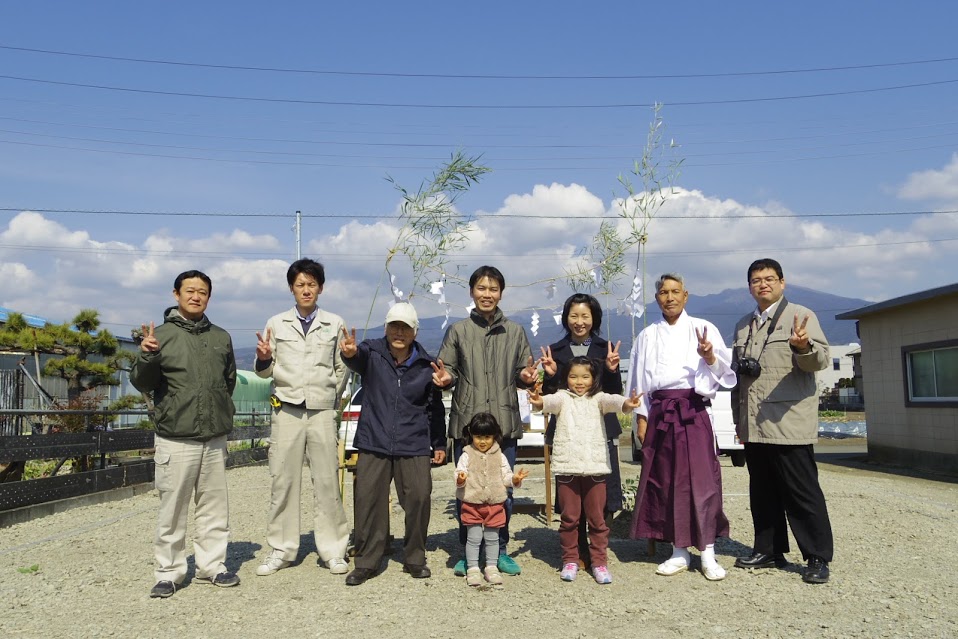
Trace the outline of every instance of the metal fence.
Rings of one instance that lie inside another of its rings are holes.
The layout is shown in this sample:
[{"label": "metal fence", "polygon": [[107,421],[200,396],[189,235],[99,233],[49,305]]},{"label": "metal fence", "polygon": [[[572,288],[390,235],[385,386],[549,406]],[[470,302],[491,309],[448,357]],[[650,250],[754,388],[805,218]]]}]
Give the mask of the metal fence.
[{"label": "metal fence", "polygon": [[[0,511],[153,481],[154,468],[151,450],[154,446],[154,431],[146,429],[105,427],[98,429],[92,426],[99,420],[127,415],[141,419],[150,413],[146,411],[62,411],[1,409],[0,416],[7,423],[20,423],[17,433],[0,436],[0,467],[23,470],[27,462],[38,460],[58,460],[50,477],[0,482]],[[232,451],[226,465],[238,465],[264,459],[268,450],[255,445],[270,436],[270,413],[253,412],[235,414],[234,421],[243,425],[235,428],[226,438],[232,442],[250,440],[249,449]],[[43,419],[53,416],[73,415],[82,416],[86,426],[83,432],[61,432],[44,434],[39,425]],[[57,475],[58,471],[68,459],[90,459],[90,470]],[[117,455],[142,450],[146,455]]]}]

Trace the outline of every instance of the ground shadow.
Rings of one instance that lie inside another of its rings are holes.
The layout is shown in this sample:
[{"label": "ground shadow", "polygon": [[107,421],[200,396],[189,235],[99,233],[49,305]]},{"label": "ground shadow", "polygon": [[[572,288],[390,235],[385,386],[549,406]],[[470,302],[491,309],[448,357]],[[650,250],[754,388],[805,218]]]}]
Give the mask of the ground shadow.
[{"label": "ground shadow", "polygon": [[[257,552],[262,548],[261,544],[245,541],[243,542],[229,542],[227,548],[227,555],[225,560],[226,570],[237,574],[244,563],[254,560]],[[187,556],[187,573],[184,581],[185,585],[191,583],[195,578],[196,567],[194,553]]]},{"label": "ground shadow", "polygon": [[257,552],[262,549],[262,545],[257,543],[246,541],[241,542],[233,542],[229,543],[227,552],[226,565],[228,570],[235,573],[238,572],[243,564],[255,560]]},{"label": "ground shadow", "polygon": [[[656,564],[663,562],[671,556],[672,548],[671,543],[663,541],[656,541],[654,545],[654,552],[650,553],[650,545],[647,539],[630,539],[632,511],[619,511],[613,518],[610,528],[610,535],[609,546],[619,560],[623,562],[634,562]],[[718,538],[715,544],[715,551],[718,558],[727,557],[728,561],[719,561],[724,565],[731,565],[738,557],[751,555],[751,546],[745,544],[734,538]],[[697,551],[693,551],[693,567],[698,566]]]},{"label": "ground shadow", "polygon": [[558,533],[557,529],[545,527],[526,527],[519,530],[513,531],[513,546],[509,555],[516,556],[527,554],[532,558],[542,561],[559,569],[562,559]]},{"label": "ground shadow", "polygon": [[830,452],[816,452],[815,456],[816,462],[851,469],[933,481],[954,484],[958,484],[958,475],[953,475],[892,465],[871,460],[866,453]]}]

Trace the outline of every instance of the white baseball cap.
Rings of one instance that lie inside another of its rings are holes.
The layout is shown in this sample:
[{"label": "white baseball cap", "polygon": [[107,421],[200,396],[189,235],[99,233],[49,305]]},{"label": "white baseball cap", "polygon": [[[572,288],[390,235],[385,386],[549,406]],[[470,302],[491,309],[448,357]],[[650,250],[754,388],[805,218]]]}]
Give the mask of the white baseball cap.
[{"label": "white baseball cap", "polygon": [[395,321],[401,322],[412,328],[413,330],[418,331],[419,325],[419,320],[415,308],[409,303],[395,303],[388,311],[385,322],[388,324]]}]

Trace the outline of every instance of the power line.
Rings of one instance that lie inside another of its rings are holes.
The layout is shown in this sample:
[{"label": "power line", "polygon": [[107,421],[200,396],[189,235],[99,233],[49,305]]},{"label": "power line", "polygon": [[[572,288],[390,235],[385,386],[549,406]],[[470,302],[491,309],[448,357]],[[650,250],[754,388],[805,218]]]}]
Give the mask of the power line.
[{"label": "power line", "polygon": [[[444,161],[447,157],[369,155],[252,149],[205,147],[167,144],[39,133],[12,129],[0,129],[0,133],[60,140],[177,150],[279,156],[314,157],[381,160]],[[849,142],[820,146],[810,146],[781,149],[758,149],[701,153],[683,153],[683,158],[722,157],[820,150],[902,142],[910,142],[958,135],[958,131],[886,140],[872,140]],[[547,157],[487,157],[488,162],[594,161],[633,160],[628,156],[563,156],[556,155]],[[480,145],[481,148],[502,149],[571,148],[577,149],[606,148],[602,145]],[[453,145],[429,144],[430,145],[390,143],[385,146],[438,147],[447,148]],[[248,138],[231,138],[227,136],[191,135],[183,133],[183,137],[195,137],[254,141]],[[357,146],[384,146],[382,143],[369,143],[353,142],[345,143],[331,142],[327,144],[347,144]],[[271,140],[265,139],[260,141],[304,143],[298,140]],[[85,127],[80,128],[98,128],[134,132],[128,129],[116,129],[112,127]],[[613,145],[617,148],[635,148],[635,145]],[[310,144],[323,145],[327,142],[315,141]],[[0,120],[18,120],[14,118],[7,118],[0,116]],[[732,141],[711,144],[732,144]],[[109,152],[109,149],[98,149],[102,152]],[[937,149],[949,145],[936,145]],[[181,135],[177,134],[162,133],[162,135]],[[792,140],[803,139],[794,136]],[[224,160],[229,158],[210,158]]]},{"label": "power line", "polygon": [[[236,164],[362,169],[401,170],[434,170],[435,166],[404,164],[323,162],[267,160],[244,158],[230,158],[189,155],[178,155],[39,143],[0,139],[0,143],[39,148],[48,148],[111,155]],[[776,163],[877,156],[955,147],[954,142],[916,147],[889,149],[860,152],[800,157],[776,158],[731,162],[687,162],[683,165],[687,168],[737,166]],[[495,171],[504,173],[534,171],[621,171],[622,166],[552,166],[498,167]],[[732,153],[697,154],[697,157],[754,154],[759,151],[744,151]],[[384,157],[378,156],[355,156],[375,161]],[[578,161],[592,159],[605,161],[610,158],[578,158]],[[429,158],[408,158],[418,160],[426,160]],[[393,156],[392,160],[399,159]]]},{"label": "power line", "polygon": [[[505,105],[499,104],[444,104],[369,102],[353,101],[315,100],[301,98],[280,98],[172,91],[51,80],[9,75],[0,75],[0,79],[32,83],[138,94],[213,99],[217,100],[333,106],[456,110],[581,110],[639,108],[652,108],[655,103],[567,104],[563,105],[551,104],[530,105],[526,104]],[[778,96],[713,100],[673,101],[664,101],[669,107],[721,105],[771,102],[867,94],[930,87],[958,83],[958,79],[943,80],[861,89]]]},{"label": "power line", "polygon": [[[662,214],[656,215],[655,220],[664,219],[710,221],[720,221],[742,219],[846,218],[939,215],[958,214],[958,209],[945,209],[941,210],[831,212],[743,214],[718,217],[707,217],[691,215],[674,215]],[[0,207],[0,212],[70,213],[88,215],[98,215],[200,217],[293,217],[291,213],[246,212],[146,211],[67,208],[48,208],[14,207]],[[396,214],[352,213],[302,213],[302,218],[366,220],[400,219]],[[537,215],[514,213],[479,213],[471,216],[464,216],[465,220],[485,218],[508,219],[544,219],[555,220],[556,216],[552,214]],[[597,219],[602,220],[616,220],[620,215],[585,215],[563,218],[569,220]]]},{"label": "power line", "polygon": [[502,80],[632,80],[740,77],[830,72],[924,65],[958,61],[958,57],[935,58],[931,59],[823,67],[704,73],[621,75],[524,75],[502,74],[455,74],[399,72],[330,70],[205,63],[108,55],[0,45],[0,49],[50,55],[157,65],[275,73],[375,77]]},{"label": "power line", "polygon": [[[216,135],[208,134],[83,124],[0,116],[0,120],[23,123],[129,133],[142,133],[156,135],[219,140],[317,145],[335,145],[385,147],[431,148],[449,148],[457,143],[358,142],[351,141]],[[955,125],[958,121],[947,121],[886,128],[833,132],[809,135],[763,138],[691,141],[682,141],[681,147],[713,145],[748,144],[868,135]],[[504,149],[621,149],[636,148],[634,143],[614,144],[481,144],[481,148]],[[325,132],[337,134],[390,135],[409,135],[409,132],[383,131],[353,131],[337,130]],[[474,135],[494,137],[515,137],[517,133],[501,134],[482,131]],[[450,134],[438,133],[417,133],[417,137],[422,135],[437,136]],[[904,138],[908,140],[922,138]]]},{"label": "power line", "polygon": [[[289,259],[289,252],[266,253],[184,250],[173,253],[154,253],[138,248],[75,247],[18,244],[14,245],[0,245],[0,249],[35,251],[72,254],[114,254],[157,259],[179,259],[183,257],[202,257],[226,260],[239,258],[254,259]],[[648,256],[657,258],[706,256],[766,252],[783,253],[830,251],[842,249],[879,248],[933,244],[958,241],[958,237],[948,238],[935,238],[889,242],[879,242],[810,246],[759,247],[749,246],[740,248],[679,251],[648,251]],[[567,256],[557,256],[555,252],[542,253],[528,252],[513,254],[493,254],[484,252],[475,254],[461,253],[456,256],[462,260],[490,258],[516,258],[520,260],[539,261],[544,257],[574,260],[583,257],[573,253]],[[344,262],[383,262],[385,254],[361,254],[354,251],[342,252],[322,251],[323,258],[334,257]]]}]

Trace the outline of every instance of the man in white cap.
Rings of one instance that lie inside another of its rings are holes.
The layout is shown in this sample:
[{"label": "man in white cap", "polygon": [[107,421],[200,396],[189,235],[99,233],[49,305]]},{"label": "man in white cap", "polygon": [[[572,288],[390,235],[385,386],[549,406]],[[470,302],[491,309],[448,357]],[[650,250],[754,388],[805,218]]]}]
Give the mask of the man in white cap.
[{"label": "man in white cap", "polygon": [[386,315],[385,337],[365,340],[357,344],[354,329],[348,334],[344,327],[340,348],[342,360],[349,368],[362,376],[363,403],[354,443],[359,452],[354,489],[355,569],[345,577],[347,586],[360,585],[376,574],[387,549],[389,529],[389,502],[390,482],[395,481],[399,502],[405,513],[405,530],[403,552],[403,570],[415,578],[427,578],[432,575],[426,563],[425,548],[431,508],[431,465],[444,463],[446,454],[444,409],[440,389],[433,382],[433,365],[436,361],[415,339],[419,324],[415,308],[409,303],[396,303]]}]

